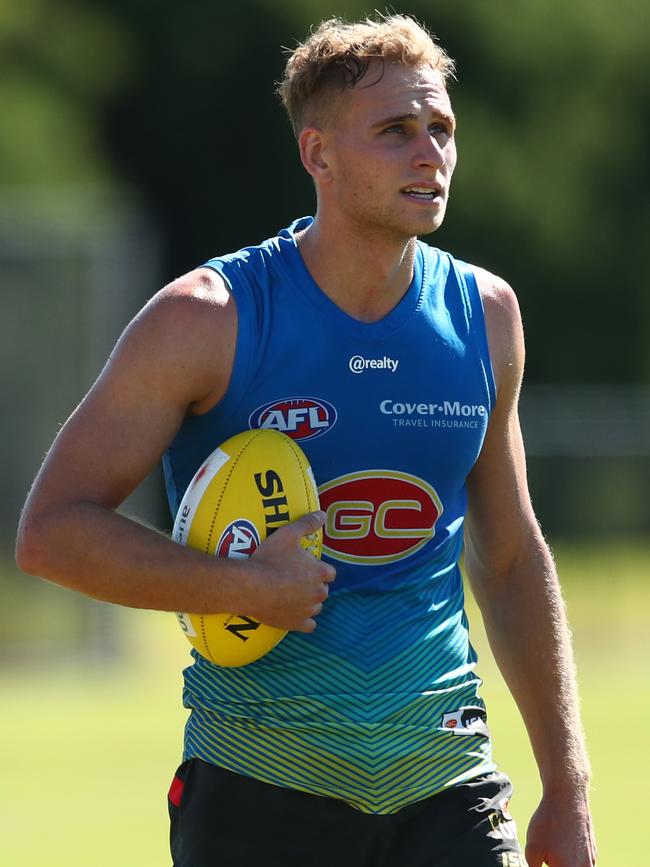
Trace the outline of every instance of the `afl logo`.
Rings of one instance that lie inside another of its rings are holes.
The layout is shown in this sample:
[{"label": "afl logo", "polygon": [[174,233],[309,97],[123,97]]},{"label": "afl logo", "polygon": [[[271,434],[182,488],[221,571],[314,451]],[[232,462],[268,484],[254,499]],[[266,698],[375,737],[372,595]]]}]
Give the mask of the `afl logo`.
[{"label": "afl logo", "polygon": [[436,523],[444,508],[434,488],[422,479],[406,473],[388,470],[370,470],[341,476],[319,487],[320,506],[328,514],[323,539],[323,553],[344,562],[374,565],[386,564],[411,555],[420,549],[434,536]]},{"label": "afl logo", "polygon": [[259,534],[255,526],[249,520],[241,518],[230,523],[223,532],[215,549],[215,556],[241,559],[250,557],[261,544]]},{"label": "afl logo", "polygon": [[249,417],[249,425],[250,429],[267,428],[277,430],[287,435],[293,439],[303,441],[316,438],[331,429],[336,422],[337,414],[333,405],[321,399],[305,397],[283,399],[268,403],[256,409]]}]

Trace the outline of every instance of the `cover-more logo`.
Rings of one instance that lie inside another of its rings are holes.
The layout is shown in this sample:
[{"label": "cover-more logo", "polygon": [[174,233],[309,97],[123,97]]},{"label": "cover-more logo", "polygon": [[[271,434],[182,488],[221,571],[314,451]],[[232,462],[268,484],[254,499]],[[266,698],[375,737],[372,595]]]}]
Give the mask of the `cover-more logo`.
[{"label": "cover-more logo", "polygon": [[328,513],[323,533],[323,553],[344,562],[378,565],[392,562],[411,555],[423,547],[434,536],[436,523],[444,508],[435,490],[428,482],[407,473],[389,470],[367,470],[338,477],[318,487],[321,508]]},{"label": "cover-more logo", "polygon": [[399,364],[399,360],[384,356],[381,358],[375,358],[369,359],[359,355],[355,355],[350,358],[348,364],[350,370],[354,373],[359,374],[369,370],[387,370],[395,374]]},{"label": "cover-more logo", "polygon": [[404,400],[400,401],[385,399],[380,402],[379,409],[382,414],[391,418],[394,427],[403,428],[417,427],[421,428],[479,429],[487,425],[488,408],[483,404],[463,403],[459,400],[452,400],[446,399],[439,402],[421,402]]},{"label": "cover-more logo", "polygon": [[481,417],[487,415],[487,408],[482,404],[468,404],[462,403],[458,400],[445,400],[438,403],[432,403],[382,400],[379,407],[382,414],[399,416],[410,415],[430,416],[441,415],[453,417]]},{"label": "cover-more logo", "polygon": [[290,397],[267,403],[253,411],[249,418],[249,428],[254,429],[271,429],[280,431],[295,440],[303,440],[313,439],[329,431],[335,424],[337,417],[336,409],[332,404],[320,398],[304,397]]}]

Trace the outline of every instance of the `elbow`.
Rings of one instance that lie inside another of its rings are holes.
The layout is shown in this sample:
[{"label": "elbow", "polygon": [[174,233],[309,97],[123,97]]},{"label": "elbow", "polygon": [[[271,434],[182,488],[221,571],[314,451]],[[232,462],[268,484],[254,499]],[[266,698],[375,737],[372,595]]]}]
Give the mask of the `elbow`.
[{"label": "elbow", "polygon": [[45,576],[47,558],[46,554],[48,547],[44,519],[30,513],[30,510],[26,508],[21,516],[18,528],[15,549],[15,560],[19,569],[25,573],[31,575]]}]

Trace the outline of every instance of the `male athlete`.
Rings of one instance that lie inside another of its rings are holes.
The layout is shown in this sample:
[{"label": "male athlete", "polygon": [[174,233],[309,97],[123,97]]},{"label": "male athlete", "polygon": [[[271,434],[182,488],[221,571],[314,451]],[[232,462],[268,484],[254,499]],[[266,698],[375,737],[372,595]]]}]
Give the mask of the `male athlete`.
[{"label": "male athlete", "polygon": [[[298,220],[272,240],[207,263],[158,292],[128,327],[99,379],[55,440],[27,501],[19,533],[18,561],[24,569],[104,600],[135,607],[210,613],[228,609],[292,631],[270,654],[245,668],[224,670],[197,656],[185,676],[185,704],[190,710],[183,760],[170,791],[174,867],[293,865],[352,867],[516,867],[525,863],[507,807],[511,783],[496,768],[465,617],[458,562],[465,539],[466,565],[497,661],[524,717],[543,784],[543,798],[530,824],[525,853],[530,867],[592,867],[596,860],[587,802],[589,772],[579,716],[569,636],[552,558],[536,522],[528,494],[517,406],[525,350],[515,294],[502,280],[416,240],[441,226],[456,160],[455,120],[446,87],[453,63],[422,28],[405,16],[353,24],[326,21],[291,55],[280,90],[317,193],[317,216]],[[163,457],[172,511],[202,460],[217,444],[242,429],[268,426],[282,429],[302,445],[314,469],[324,510],[278,530],[247,560],[219,560],[181,546],[113,511]],[[325,558],[320,563],[300,548],[299,538],[324,524]]]}]

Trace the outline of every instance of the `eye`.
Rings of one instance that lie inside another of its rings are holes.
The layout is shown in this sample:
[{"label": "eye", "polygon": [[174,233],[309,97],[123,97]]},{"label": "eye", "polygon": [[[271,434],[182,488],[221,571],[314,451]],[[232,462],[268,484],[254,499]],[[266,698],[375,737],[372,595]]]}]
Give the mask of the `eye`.
[{"label": "eye", "polygon": [[384,129],[382,133],[399,133],[401,134],[405,132],[404,125],[399,123],[390,126]]},{"label": "eye", "polygon": [[434,135],[438,135],[441,134],[445,135],[450,136],[452,135],[452,131],[448,124],[442,121],[438,121],[430,125],[429,128],[430,132]]}]

